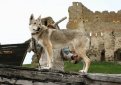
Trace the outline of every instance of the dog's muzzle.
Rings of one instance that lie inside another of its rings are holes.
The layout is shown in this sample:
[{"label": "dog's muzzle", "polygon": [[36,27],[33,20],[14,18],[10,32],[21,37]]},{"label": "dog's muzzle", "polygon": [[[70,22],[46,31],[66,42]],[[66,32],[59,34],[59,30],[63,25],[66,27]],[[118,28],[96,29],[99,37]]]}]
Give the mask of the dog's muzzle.
[{"label": "dog's muzzle", "polygon": [[33,30],[37,32],[40,30],[40,27],[37,27],[36,31],[34,28]]},{"label": "dog's muzzle", "polygon": [[38,27],[37,30],[34,29],[35,32],[34,33],[30,33],[33,35],[38,34],[40,30],[40,27]]},{"label": "dog's muzzle", "polygon": [[39,31],[40,29],[40,27],[38,27],[36,31]]}]

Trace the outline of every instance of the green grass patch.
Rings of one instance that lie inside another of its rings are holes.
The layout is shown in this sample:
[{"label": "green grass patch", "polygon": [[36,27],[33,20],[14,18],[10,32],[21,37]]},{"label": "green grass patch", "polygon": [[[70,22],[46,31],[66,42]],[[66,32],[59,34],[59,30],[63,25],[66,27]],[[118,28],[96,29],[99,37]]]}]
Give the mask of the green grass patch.
[{"label": "green grass patch", "polygon": [[116,74],[120,74],[121,72],[121,65],[115,62],[96,62],[92,63],[92,65],[90,67],[89,72],[92,73],[105,73]]},{"label": "green grass patch", "polygon": [[[117,74],[121,74],[121,65],[113,62],[92,62],[90,68],[89,69],[89,73],[104,73]],[[73,64],[67,61],[65,63],[64,70],[67,72],[77,72],[81,69],[82,69],[83,64],[82,63],[82,62],[77,63],[79,64]],[[33,68],[34,66],[30,64],[27,64],[22,66],[27,67]]]},{"label": "green grass patch", "polygon": [[[114,63],[110,62],[92,62],[89,69],[89,73],[105,73],[116,74],[120,74],[121,72],[121,65],[113,62]],[[76,65],[69,63],[71,62],[65,62],[65,71],[70,72],[68,71],[77,72],[81,69],[80,68],[82,69],[82,65],[83,65],[81,62],[77,64],[74,64]]]},{"label": "green grass patch", "polygon": [[82,70],[82,63],[80,62],[77,64],[73,64],[68,61],[67,60],[64,64],[64,70],[67,72],[78,72],[81,67]]},{"label": "green grass patch", "polygon": [[25,64],[21,67],[26,67],[31,68],[32,66],[32,64]]}]

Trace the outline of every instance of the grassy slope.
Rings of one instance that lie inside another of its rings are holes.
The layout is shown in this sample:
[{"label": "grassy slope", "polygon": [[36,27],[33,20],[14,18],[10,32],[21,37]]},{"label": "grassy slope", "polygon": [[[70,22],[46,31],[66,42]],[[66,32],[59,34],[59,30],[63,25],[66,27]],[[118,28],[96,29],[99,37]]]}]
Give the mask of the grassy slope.
[{"label": "grassy slope", "polygon": [[[117,74],[121,74],[121,65],[116,63],[106,62],[92,62],[90,68],[89,69],[89,73],[109,73],[114,74],[112,73]],[[77,64],[74,64],[68,62],[68,61],[66,62],[65,63],[65,71],[68,72],[77,72],[81,69],[80,68],[82,69],[82,63],[81,62]],[[30,64],[26,65],[23,66],[27,67],[34,67]]]}]

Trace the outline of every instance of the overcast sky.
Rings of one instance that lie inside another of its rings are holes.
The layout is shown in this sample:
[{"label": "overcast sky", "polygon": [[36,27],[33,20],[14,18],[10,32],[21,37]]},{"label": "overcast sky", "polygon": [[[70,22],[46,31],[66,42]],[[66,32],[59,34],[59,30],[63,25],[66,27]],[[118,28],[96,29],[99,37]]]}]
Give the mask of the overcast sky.
[{"label": "overcast sky", "polygon": [[[71,6],[73,1],[80,2],[90,9],[90,10],[95,11],[106,11],[104,10],[112,11],[116,11],[116,12],[121,9],[121,0],[0,0],[0,43],[3,44],[7,44],[22,43],[31,38],[31,35],[28,26],[29,28],[29,18],[32,13],[34,14],[36,18],[40,15],[43,17],[50,16],[56,21],[60,19],[65,16],[68,18],[68,7]],[[25,63],[30,63],[31,61],[31,57],[32,53],[28,53],[26,58],[24,62]],[[59,24],[60,28],[65,28],[67,23],[68,19],[66,20]]]}]

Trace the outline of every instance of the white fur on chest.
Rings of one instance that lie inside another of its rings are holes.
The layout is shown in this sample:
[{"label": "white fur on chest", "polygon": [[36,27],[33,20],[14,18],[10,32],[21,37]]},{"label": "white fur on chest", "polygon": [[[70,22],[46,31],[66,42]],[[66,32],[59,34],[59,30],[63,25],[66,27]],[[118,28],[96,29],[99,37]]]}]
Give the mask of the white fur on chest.
[{"label": "white fur on chest", "polygon": [[43,48],[44,46],[43,41],[44,40],[40,39],[38,40],[38,44],[42,46]]}]

